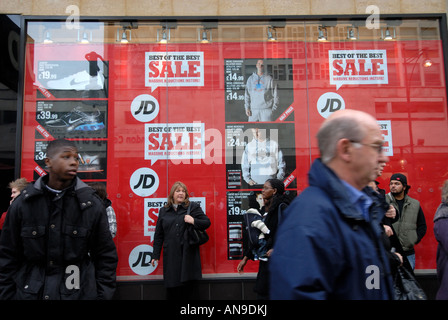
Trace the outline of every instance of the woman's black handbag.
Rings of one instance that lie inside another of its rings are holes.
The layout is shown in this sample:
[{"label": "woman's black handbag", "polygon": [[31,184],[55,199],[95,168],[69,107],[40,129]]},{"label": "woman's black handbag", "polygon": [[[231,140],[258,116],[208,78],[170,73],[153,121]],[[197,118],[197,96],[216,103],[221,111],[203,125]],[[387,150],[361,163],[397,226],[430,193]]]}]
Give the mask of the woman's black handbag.
[{"label": "woman's black handbag", "polygon": [[425,300],[427,299],[426,295],[417,281],[415,277],[412,272],[405,267],[401,266],[398,268],[394,278],[395,298],[397,300]]},{"label": "woman's black handbag", "polygon": [[[187,237],[189,245],[201,245],[206,243],[209,239],[209,237],[205,230],[202,230],[196,229],[193,225],[189,224],[186,227]],[[187,215],[189,215],[191,205],[188,205]]]},{"label": "woman's black handbag", "polygon": [[188,225],[187,228],[188,237],[188,241],[190,245],[201,245],[205,243],[209,240],[209,237],[205,230],[203,230],[195,229],[193,225]]}]

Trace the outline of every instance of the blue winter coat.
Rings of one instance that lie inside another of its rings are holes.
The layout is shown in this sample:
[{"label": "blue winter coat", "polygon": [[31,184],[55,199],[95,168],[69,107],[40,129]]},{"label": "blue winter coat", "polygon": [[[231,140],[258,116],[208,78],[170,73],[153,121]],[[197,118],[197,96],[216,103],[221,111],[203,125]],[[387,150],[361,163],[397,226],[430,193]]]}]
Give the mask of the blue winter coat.
[{"label": "blue winter coat", "polygon": [[381,238],[382,228],[379,224],[385,212],[375,204],[370,207],[370,222],[366,221],[358,210],[352,205],[345,187],[338,177],[318,159],[313,163],[309,173],[309,186],[291,204],[286,211],[284,219],[278,230],[273,253],[270,260],[271,288],[271,299],[371,299],[376,300],[393,299],[393,285],[386,253]]}]

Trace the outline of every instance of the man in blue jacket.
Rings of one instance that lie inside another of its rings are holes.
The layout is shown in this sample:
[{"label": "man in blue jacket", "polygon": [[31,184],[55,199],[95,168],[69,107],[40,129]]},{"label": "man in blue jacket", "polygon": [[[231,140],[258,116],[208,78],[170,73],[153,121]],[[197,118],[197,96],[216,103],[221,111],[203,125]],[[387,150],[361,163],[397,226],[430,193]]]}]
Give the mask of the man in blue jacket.
[{"label": "man in blue jacket", "polygon": [[278,230],[273,252],[270,260],[271,280],[271,299],[393,299],[393,285],[386,253],[381,240],[382,228],[380,224],[384,211],[373,203],[371,198],[361,190],[371,181],[375,179],[375,170],[380,162],[387,162],[388,158],[383,153],[383,141],[379,126],[374,118],[364,112],[353,110],[342,110],[336,112],[325,121],[319,130],[317,137],[321,158],[314,161],[309,172],[309,186],[294,200],[285,213],[285,217]]}]

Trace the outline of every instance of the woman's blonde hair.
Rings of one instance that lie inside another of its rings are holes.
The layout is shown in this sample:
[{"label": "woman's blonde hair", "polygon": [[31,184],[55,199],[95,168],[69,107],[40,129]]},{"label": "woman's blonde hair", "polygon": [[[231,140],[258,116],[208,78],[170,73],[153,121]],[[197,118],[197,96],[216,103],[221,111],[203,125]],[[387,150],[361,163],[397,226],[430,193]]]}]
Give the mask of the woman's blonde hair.
[{"label": "woman's blonde hair", "polygon": [[187,207],[189,204],[189,195],[188,190],[185,184],[180,181],[176,181],[171,188],[169,195],[167,199],[167,203],[165,206],[165,207],[169,207],[174,204],[174,195],[175,191],[179,188],[183,188],[185,191],[186,195],[184,203]]},{"label": "woman's blonde hair", "polygon": [[26,178],[19,178],[9,183],[9,187],[10,189],[15,188],[20,192],[24,190],[29,183]]}]

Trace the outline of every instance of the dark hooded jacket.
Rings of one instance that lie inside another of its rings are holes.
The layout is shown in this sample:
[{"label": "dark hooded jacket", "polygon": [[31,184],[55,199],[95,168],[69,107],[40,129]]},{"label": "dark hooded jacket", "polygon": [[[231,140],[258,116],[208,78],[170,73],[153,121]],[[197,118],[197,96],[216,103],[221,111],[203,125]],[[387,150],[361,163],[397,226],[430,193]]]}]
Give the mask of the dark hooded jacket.
[{"label": "dark hooded jacket", "polygon": [[380,223],[385,211],[374,204],[369,209],[369,221],[367,221],[351,202],[345,186],[335,173],[318,159],[313,163],[309,173],[309,186],[291,204],[287,209],[282,223],[277,231],[277,236],[270,262],[271,299],[328,299],[383,300],[393,299],[393,287],[388,260],[381,236],[382,229]]},{"label": "dark hooded jacket", "polygon": [[102,201],[93,190],[78,178],[74,180],[73,184],[58,195],[48,190],[45,186],[48,180],[48,175],[38,179],[34,184],[30,184],[14,201],[8,211],[0,241],[0,299],[61,299],[65,300],[84,299],[111,299],[115,291],[116,271],[118,259],[115,245],[110,235],[105,208]]}]

